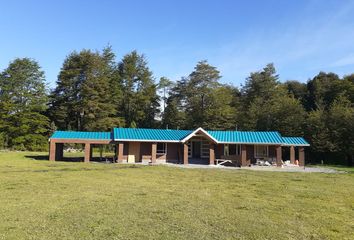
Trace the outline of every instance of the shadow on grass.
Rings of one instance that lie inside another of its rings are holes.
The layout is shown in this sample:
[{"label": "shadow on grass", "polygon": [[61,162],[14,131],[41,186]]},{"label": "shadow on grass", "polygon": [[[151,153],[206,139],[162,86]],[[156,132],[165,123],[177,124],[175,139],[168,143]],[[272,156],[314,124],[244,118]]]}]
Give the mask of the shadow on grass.
[{"label": "shadow on grass", "polygon": [[[25,158],[28,158],[32,160],[47,161],[49,161],[49,156],[47,155],[26,155]],[[62,162],[82,162],[84,161],[84,157],[65,157],[61,160],[58,161]]]},{"label": "shadow on grass", "polygon": [[[60,160],[56,160],[56,161],[63,162],[84,162],[84,157],[62,157],[64,158]],[[47,155],[26,155],[25,158],[28,158],[32,160],[47,161],[49,161],[49,156]],[[109,158],[102,158],[102,159],[99,157],[92,157],[90,161],[94,162],[109,163],[113,163],[113,157]]]}]

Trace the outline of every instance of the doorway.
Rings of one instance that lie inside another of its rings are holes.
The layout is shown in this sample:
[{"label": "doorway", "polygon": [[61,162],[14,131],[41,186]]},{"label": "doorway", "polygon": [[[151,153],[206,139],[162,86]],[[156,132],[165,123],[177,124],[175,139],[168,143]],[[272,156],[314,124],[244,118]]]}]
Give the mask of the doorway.
[{"label": "doorway", "polygon": [[197,141],[193,141],[192,144],[192,150],[193,148],[192,154],[192,158],[200,159],[201,157],[201,142]]}]

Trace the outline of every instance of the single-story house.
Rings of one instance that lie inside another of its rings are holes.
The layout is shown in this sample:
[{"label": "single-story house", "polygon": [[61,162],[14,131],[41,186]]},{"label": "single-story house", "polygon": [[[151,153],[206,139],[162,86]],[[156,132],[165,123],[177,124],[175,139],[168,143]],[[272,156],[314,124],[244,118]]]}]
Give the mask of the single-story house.
[{"label": "single-story house", "polygon": [[282,137],[277,131],[221,131],[205,130],[201,128],[193,130],[157,129],[129,128],[115,128],[110,132],[86,132],[64,131],[57,131],[50,137],[49,141],[50,145],[49,156],[49,161],[61,160],[63,157],[63,147],[65,143],[71,143],[84,144],[85,148],[84,161],[89,162],[92,157],[92,150],[93,146],[109,144],[115,145],[116,153],[115,161],[119,163],[127,162],[130,163],[145,162],[156,163],[181,163],[186,164],[193,163],[214,165],[220,159],[229,160],[234,162],[241,166],[249,166],[259,160],[266,160],[274,162],[278,166],[282,166],[282,148],[286,147],[290,149],[290,162],[295,163],[296,153],[294,148],[298,148],[298,162],[300,166],[304,166],[305,162],[305,156],[304,147],[311,145],[302,137]]}]

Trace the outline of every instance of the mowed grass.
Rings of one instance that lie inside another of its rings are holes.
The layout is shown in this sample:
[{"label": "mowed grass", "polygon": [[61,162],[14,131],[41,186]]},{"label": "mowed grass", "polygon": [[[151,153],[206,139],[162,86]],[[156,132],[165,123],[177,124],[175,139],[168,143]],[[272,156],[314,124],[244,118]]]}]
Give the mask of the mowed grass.
[{"label": "mowed grass", "polygon": [[0,239],[228,239],[354,239],[354,172],[343,174],[263,172],[259,171],[210,169],[189,169],[161,166],[146,166],[90,163],[51,162],[44,160],[46,153],[4,153],[0,154]]}]

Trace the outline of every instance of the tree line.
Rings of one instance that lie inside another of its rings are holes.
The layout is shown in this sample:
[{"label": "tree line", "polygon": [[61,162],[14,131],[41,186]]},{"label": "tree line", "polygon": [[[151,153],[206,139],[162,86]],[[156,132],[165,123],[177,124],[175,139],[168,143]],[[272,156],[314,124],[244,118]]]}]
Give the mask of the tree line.
[{"label": "tree line", "polygon": [[23,150],[46,150],[48,137],[54,130],[109,131],[114,127],[190,129],[198,127],[219,130],[239,130],[278,131],[284,136],[303,136],[311,143],[310,158],[312,162],[323,160],[328,163],[352,164],[354,149],[354,74],[341,77],[334,73],[321,72],[305,83],[294,80],[280,81],[273,64],[266,65],[263,69],[250,73],[241,87],[220,83],[221,75],[218,69],[205,61],[198,62],[191,73],[180,79],[173,81],[164,77],[156,81],[144,55],[133,50],[118,61],[109,45],[101,51],[84,50],[71,52],[65,59],[59,73],[54,89],[48,89],[44,73],[37,61],[29,58],[19,58],[12,61],[0,74],[0,148]]}]

